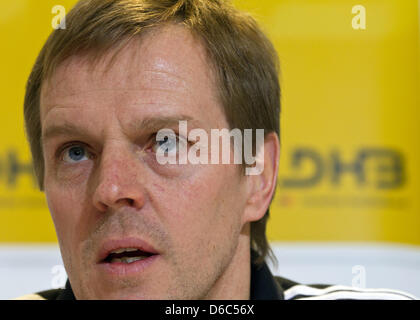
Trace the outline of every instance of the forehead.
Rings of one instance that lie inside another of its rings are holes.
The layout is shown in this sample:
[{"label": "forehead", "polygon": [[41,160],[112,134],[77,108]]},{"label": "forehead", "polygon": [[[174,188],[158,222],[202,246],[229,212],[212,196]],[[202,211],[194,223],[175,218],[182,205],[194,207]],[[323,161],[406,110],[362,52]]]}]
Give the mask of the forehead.
[{"label": "forehead", "polygon": [[[118,52],[113,49],[103,55],[100,59],[93,62],[89,59],[89,55],[77,55],[68,59],[57,68],[53,74],[43,85],[41,93],[41,118],[42,122],[51,110],[63,106],[75,105],[80,106],[84,103],[117,103],[121,105],[125,102],[130,103],[134,101],[123,101],[137,99],[140,103],[163,105],[175,104],[179,107],[193,106],[205,108],[207,114],[220,118],[222,110],[219,105],[213,71],[207,58],[206,51],[202,43],[185,28],[177,25],[169,25],[152,30],[140,38],[130,41],[128,45]],[[211,109],[207,104],[212,104]]]}]

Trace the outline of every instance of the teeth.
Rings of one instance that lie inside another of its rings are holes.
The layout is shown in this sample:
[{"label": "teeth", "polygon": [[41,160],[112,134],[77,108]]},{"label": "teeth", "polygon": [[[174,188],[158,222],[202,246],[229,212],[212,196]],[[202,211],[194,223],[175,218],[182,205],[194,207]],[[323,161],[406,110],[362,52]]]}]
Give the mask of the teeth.
[{"label": "teeth", "polygon": [[111,260],[111,263],[120,262],[129,264],[130,263],[144,259],[148,258],[146,257],[142,256],[144,257],[129,257],[115,258]]},{"label": "teeth", "polygon": [[127,252],[131,252],[139,250],[136,248],[120,248],[122,249],[117,249],[111,252],[112,253],[118,254],[120,253]]},{"label": "teeth", "polygon": [[145,257],[124,257],[123,259],[122,257],[122,262],[126,263],[130,263],[141,260],[147,258]]}]

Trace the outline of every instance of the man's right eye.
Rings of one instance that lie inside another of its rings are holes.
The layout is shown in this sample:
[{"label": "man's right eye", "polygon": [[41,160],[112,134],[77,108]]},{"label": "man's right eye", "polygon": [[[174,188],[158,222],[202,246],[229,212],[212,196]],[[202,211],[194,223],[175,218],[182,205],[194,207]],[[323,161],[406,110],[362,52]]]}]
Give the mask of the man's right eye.
[{"label": "man's right eye", "polygon": [[71,163],[77,163],[86,160],[88,160],[88,153],[83,146],[75,145],[66,148],[63,152],[63,156],[62,158],[64,162]]}]

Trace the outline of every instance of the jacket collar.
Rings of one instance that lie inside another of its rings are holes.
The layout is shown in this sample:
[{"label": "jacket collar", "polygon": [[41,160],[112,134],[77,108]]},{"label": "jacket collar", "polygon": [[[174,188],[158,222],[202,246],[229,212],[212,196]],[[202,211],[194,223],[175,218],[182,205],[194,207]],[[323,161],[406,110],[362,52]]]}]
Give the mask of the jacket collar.
[{"label": "jacket collar", "polygon": [[69,280],[67,280],[66,283],[65,287],[60,293],[57,298],[57,300],[76,300],[76,299],[72,290]]},{"label": "jacket collar", "polygon": [[251,250],[251,277],[250,300],[284,300],[283,289],[272,274],[267,264],[264,261],[262,264],[258,265],[254,262],[258,256],[258,255],[255,251]]}]

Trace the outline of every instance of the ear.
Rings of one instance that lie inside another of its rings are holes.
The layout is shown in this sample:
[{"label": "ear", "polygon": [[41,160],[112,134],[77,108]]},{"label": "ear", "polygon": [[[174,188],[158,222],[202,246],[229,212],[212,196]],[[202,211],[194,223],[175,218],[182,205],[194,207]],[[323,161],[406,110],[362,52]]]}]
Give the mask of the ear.
[{"label": "ear", "polygon": [[265,214],[270,204],[276,185],[280,153],[280,149],[279,138],[275,132],[271,132],[264,137],[264,143],[258,151],[256,158],[256,165],[253,169],[259,168],[254,175],[248,175],[245,177],[247,185],[247,200],[245,210],[243,216],[243,224],[254,221],[260,220]]}]

